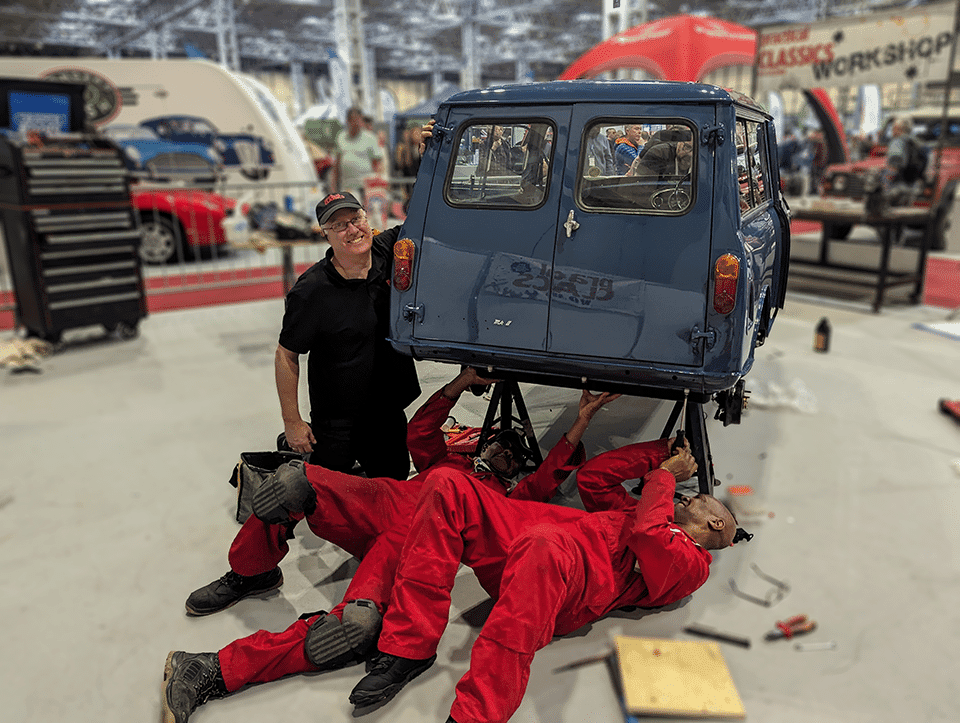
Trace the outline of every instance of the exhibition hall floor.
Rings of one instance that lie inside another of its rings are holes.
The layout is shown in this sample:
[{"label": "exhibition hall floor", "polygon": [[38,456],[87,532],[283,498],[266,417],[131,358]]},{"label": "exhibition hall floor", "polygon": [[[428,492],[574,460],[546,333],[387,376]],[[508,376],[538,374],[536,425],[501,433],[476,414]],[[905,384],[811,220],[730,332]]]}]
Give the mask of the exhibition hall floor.
[{"label": "exhibition hall floor", "polygon": [[[747,379],[752,401],[739,427],[708,421],[720,498],[734,485],[754,490],[731,501],[754,540],[716,554],[709,582],[691,598],[666,610],[616,614],[552,643],[537,655],[516,723],[608,723],[623,719],[608,669],[602,662],[559,673],[554,668],[608,650],[612,634],[699,641],[682,630],[693,622],[752,639],[751,647],[719,644],[750,721],[761,723],[943,723],[955,721],[960,687],[956,671],[960,605],[960,425],[937,410],[939,397],[960,398],[960,339],[915,326],[945,321],[947,310],[894,304],[873,315],[867,305],[792,293]],[[4,720],[20,723],[137,723],[159,720],[162,669],[168,650],[211,651],[259,629],[281,631],[301,613],[334,606],[345,589],[356,562],[301,526],[282,567],[286,583],[278,591],[201,619],[183,613],[186,595],[227,571],[226,550],[238,528],[229,476],[240,452],[270,449],[281,428],[272,367],[283,301],[273,300],[153,314],[142,321],[138,338],[121,342],[82,331],[67,334],[64,348],[41,361],[39,373],[0,371],[0,576],[0,620],[4,621],[0,690]],[[197,723],[291,722],[443,723],[487,606],[471,571],[460,569],[448,627],[435,665],[383,707],[357,718],[346,696],[363,673],[361,666],[258,686],[203,706],[190,718]],[[588,454],[660,435],[668,405],[623,397],[598,414],[584,438]],[[574,418],[578,391],[524,386],[524,397],[543,448],[551,447]],[[804,612],[819,625],[799,642],[836,644],[832,650],[797,651],[791,641],[763,641],[776,622]],[[457,372],[455,367],[420,362],[423,399]],[[479,425],[486,400],[466,394],[453,413],[462,424]],[[737,596],[730,585],[761,599],[775,589],[755,569],[789,586],[782,598],[767,607]],[[826,315],[834,328],[828,354],[813,352],[814,327]],[[572,477],[561,503],[578,504]],[[370,444],[377,444],[377,419],[370,419]]]}]

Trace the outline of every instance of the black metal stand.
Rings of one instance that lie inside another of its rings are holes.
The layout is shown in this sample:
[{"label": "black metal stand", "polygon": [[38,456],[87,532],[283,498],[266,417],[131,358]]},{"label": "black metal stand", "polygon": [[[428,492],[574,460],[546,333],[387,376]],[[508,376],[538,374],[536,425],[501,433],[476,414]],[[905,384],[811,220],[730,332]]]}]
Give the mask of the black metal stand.
[{"label": "black metal stand", "polygon": [[[702,403],[696,402],[688,402],[686,416],[683,425],[693,455],[697,462],[698,467],[697,476],[699,493],[712,495],[716,485],[712,457],[710,450],[706,426],[706,419]],[[661,438],[667,438],[673,435],[683,407],[683,400],[679,399],[675,404],[662,433]]]},{"label": "black metal stand", "polygon": [[[492,434],[495,428],[500,430],[515,429],[525,438],[532,453],[532,459],[526,461],[520,471],[531,471],[537,468],[544,460],[525,406],[523,401],[518,382],[509,380],[495,382],[478,443],[478,451]],[[519,416],[513,414],[514,405]]]}]

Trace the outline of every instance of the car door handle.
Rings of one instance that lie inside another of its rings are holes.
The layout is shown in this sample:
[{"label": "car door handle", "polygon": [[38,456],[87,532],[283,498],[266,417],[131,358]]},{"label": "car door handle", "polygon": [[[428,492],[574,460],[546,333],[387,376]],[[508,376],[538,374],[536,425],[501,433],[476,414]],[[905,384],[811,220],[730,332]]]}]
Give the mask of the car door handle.
[{"label": "car door handle", "polygon": [[580,224],[574,220],[574,211],[572,208],[569,212],[568,217],[565,223],[563,224],[566,230],[566,234],[567,238],[572,237],[573,232],[579,228]]}]

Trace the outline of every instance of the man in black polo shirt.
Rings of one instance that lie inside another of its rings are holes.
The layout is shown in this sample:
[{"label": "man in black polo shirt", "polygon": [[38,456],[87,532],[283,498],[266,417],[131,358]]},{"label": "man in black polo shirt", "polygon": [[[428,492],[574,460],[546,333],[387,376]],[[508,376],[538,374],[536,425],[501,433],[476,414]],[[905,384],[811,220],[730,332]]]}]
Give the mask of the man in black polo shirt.
[{"label": "man in black polo shirt", "polygon": [[[317,207],[318,221],[330,248],[323,259],[302,274],[288,294],[275,360],[276,381],[287,444],[295,452],[310,453],[309,462],[335,471],[350,472],[358,461],[366,476],[406,479],[409,469],[404,408],[419,396],[420,391],[413,360],[393,350],[388,341],[389,277],[392,266],[392,247],[399,234],[399,226],[374,236],[362,206],[354,196],[346,192],[329,194]],[[307,376],[310,404],[310,423],[303,419],[299,406],[300,355],[309,353]]]}]

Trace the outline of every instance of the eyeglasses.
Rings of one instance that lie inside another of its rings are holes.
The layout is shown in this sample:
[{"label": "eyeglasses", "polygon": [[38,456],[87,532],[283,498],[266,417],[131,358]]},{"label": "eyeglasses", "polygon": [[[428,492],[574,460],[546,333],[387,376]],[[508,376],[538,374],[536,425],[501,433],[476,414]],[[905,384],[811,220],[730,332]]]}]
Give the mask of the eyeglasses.
[{"label": "eyeglasses", "polygon": [[359,213],[345,221],[340,221],[326,226],[325,230],[340,234],[345,232],[349,225],[359,228],[361,224],[366,223],[366,217],[364,213]]}]

